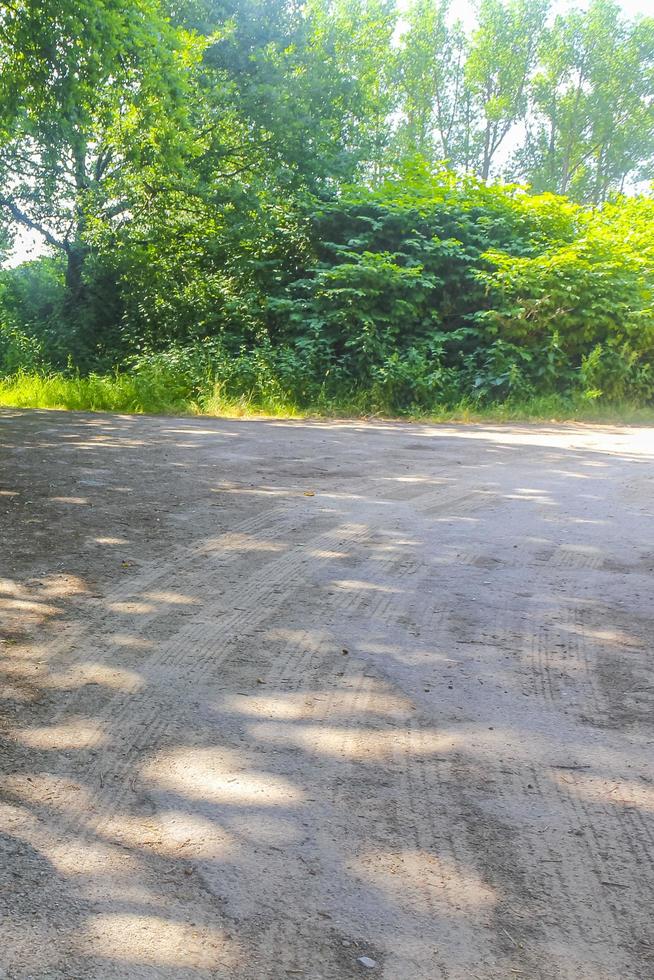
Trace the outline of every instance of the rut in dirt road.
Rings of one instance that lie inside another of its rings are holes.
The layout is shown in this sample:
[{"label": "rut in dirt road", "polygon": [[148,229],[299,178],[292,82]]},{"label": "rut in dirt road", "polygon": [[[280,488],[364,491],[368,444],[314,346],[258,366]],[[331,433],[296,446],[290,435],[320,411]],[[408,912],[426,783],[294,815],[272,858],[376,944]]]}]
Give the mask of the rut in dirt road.
[{"label": "rut in dirt road", "polygon": [[173,980],[347,980],[364,974],[389,980],[602,980],[654,978],[654,823],[653,718],[654,431],[564,426],[475,427],[153,418],[5,411],[0,412],[0,647],[3,675],[0,978],[51,980],[138,978]]}]

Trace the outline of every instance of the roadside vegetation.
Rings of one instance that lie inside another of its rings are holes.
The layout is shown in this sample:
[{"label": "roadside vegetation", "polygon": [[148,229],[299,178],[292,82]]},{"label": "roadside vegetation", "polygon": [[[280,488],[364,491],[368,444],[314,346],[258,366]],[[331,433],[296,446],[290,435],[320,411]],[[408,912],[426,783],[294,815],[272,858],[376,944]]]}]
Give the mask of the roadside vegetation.
[{"label": "roadside vegetation", "polygon": [[635,421],[654,419],[654,199],[646,192],[654,167],[654,18],[626,19],[609,0],[594,0],[586,12],[550,13],[544,0],[482,0],[474,29],[464,29],[445,0],[415,0],[406,11],[382,0],[313,0],[299,7],[284,0],[229,3],[195,0],[169,8],[158,0],[56,0],[57,17],[43,17],[43,3],[20,0],[0,12],[0,222],[7,256],[21,230],[45,242],[45,253],[0,272],[0,405],[138,412],[299,415],[379,415],[436,418],[576,418]]}]

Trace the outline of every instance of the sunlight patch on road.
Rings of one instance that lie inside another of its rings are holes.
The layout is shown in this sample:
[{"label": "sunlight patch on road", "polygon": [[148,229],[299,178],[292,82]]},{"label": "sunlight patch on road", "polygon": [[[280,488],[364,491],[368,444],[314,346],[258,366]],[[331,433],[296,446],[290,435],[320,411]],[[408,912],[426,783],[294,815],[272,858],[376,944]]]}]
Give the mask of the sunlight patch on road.
[{"label": "sunlight patch on road", "polygon": [[280,777],[247,769],[235,753],[229,753],[221,749],[184,747],[160,753],[142,769],[142,776],[155,786],[181,794],[187,798],[234,805],[245,805],[270,806],[296,804],[302,801],[302,793],[289,781]]},{"label": "sunlight patch on road", "polygon": [[65,724],[11,730],[11,737],[22,744],[31,748],[51,750],[85,749],[102,745],[106,740],[95,721],[76,718]]},{"label": "sunlight patch on road", "polygon": [[240,534],[233,533],[228,541],[223,538],[208,539],[205,543],[204,550],[208,552],[214,550],[223,553],[234,552],[240,554],[248,552],[260,552],[281,553],[286,549],[284,544],[271,541],[258,539],[244,533]]},{"label": "sunlight patch on road", "polygon": [[61,608],[36,601],[14,598],[10,598],[0,597],[0,611],[1,609],[19,612],[36,613],[42,616],[52,616],[60,614],[62,610]]},{"label": "sunlight patch on road", "polygon": [[80,812],[93,813],[93,791],[68,777],[34,772],[8,775],[3,778],[3,789],[8,797],[13,797],[24,802],[41,806],[46,803],[49,808],[59,813]]},{"label": "sunlight patch on road", "polygon": [[210,820],[197,813],[190,813],[180,809],[161,810],[151,817],[132,816],[126,813],[121,813],[115,828],[115,837],[119,839],[122,846],[126,844],[158,855],[180,859],[224,860],[233,851],[235,844],[232,835],[215,820]]},{"label": "sunlight patch on road", "polygon": [[418,912],[432,913],[441,906],[448,915],[459,913],[463,915],[479,910],[492,909],[497,901],[496,892],[473,870],[458,863],[452,857],[439,855],[425,850],[400,849],[396,851],[375,849],[358,856],[349,865],[350,869],[355,870],[358,876],[384,893],[386,899],[403,907],[409,904]]},{"label": "sunlight patch on road", "polygon": [[335,560],[347,558],[347,553],[338,551],[323,549],[314,549],[309,551],[310,557],[329,560],[333,559]]},{"label": "sunlight patch on road", "polygon": [[122,633],[112,633],[108,638],[108,642],[116,646],[138,649],[150,649],[155,645],[154,641],[145,639],[140,637]]},{"label": "sunlight patch on road", "polygon": [[387,586],[364,580],[355,580],[344,579],[340,580],[334,580],[329,584],[336,588],[351,591],[369,591],[377,593],[392,594],[400,594],[403,590],[397,587]]},{"label": "sunlight patch on road", "polygon": [[69,836],[64,843],[53,843],[48,841],[41,849],[47,858],[62,875],[74,877],[81,876],[102,876],[115,875],[119,872],[127,878],[138,872],[139,864],[135,857],[127,853],[124,848],[107,843],[82,837],[76,839]]},{"label": "sunlight patch on road", "polygon": [[157,591],[159,592],[150,592],[144,593],[144,598],[157,602],[174,605],[199,605],[201,600],[184,594],[167,591],[167,592]]},{"label": "sunlight patch on road", "polygon": [[50,574],[38,580],[38,588],[39,596],[44,596],[51,599],[68,598],[73,595],[84,595],[88,593],[88,585],[82,577],[76,575],[66,574]]},{"label": "sunlight patch on road", "polygon": [[73,496],[54,496],[49,498],[51,502],[84,506],[88,506],[90,502],[88,498]]},{"label": "sunlight patch on road", "polygon": [[306,751],[331,757],[343,757],[365,761],[377,761],[391,758],[398,753],[419,757],[427,757],[452,751],[455,744],[451,733],[430,729],[418,731],[396,729],[383,731],[356,727],[317,725],[296,726],[263,723],[251,725],[250,730],[254,738],[265,741],[294,745]]},{"label": "sunlight patch on road", "polygon": [[[69,668],[56,674],[50,674],[44,679],[39,679],[42,686],[52,689],[71,690],[88,685],[97,685],[128,693],[135,693],[143,687],[143,680],[138,673],[109,664],[86,662]],[[129,639],[116,636],[112,637],[112,642],[122,645],[151,647],[150,642]]]},{"label": "sunlight patch on road", "polygon": [[108,609],[114,612],[130,615],[144,615],[155,611],[155,607],[150,603],[134,601],[116,601],[106,603]]},{"label": "sunlight patch on road", "polygon": [[209,969],[227,965],[235,966],[240,958],[240,952],[235,941],[222,931],[201,927],[162,916],[117,913],[94,915],[88,924],[81,946],[85,950],[93,949],[94,953],[134,964],[167,967],[177,966],[186,972],[191,964],[197,969]]},{"label": "sunlight patch on road", "polygon": [[255,718],[286,721],[310,719],[323,702],[327,704],[330,718],[349,718],[356,719],[365,713],[388,718],[405,718],[412,705],[408,699],[374,690],[362,694],[339,691],[336,699],[333,691],[321,689],[294,694],[282,694],[267,696],[253,696],[249,698],[231,697],[226,701],[226,708],[235,713]]},{"label": "sunlight patch on road", "polygon": [[650,785],[638,782],[632,779],[614,778],[606,775],[598,776],[577,772],[554,772],[552,777],[557,784],[568,793],[584,800],[588,803],[594,803],[602,806],[607,805],[623,808],[632,808],[654,814],[654,788]]}]

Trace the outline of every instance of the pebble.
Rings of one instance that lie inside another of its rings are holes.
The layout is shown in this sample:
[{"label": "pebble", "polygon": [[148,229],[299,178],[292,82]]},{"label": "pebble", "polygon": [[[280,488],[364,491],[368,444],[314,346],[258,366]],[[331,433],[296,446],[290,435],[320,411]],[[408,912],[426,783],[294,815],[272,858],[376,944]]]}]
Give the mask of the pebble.
[{"label": "pebble", "polygon": [[358,963],[362,966],[370,969],[375,968],[377,964],[376,961],[366,956],[362,956],[357,959]]}]

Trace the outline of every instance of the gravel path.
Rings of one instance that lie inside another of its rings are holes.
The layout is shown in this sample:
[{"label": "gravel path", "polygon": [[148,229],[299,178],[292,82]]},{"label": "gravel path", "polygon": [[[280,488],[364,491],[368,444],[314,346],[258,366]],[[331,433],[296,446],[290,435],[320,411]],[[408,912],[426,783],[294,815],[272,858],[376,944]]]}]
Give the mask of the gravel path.
[{"label": "gravel path", "polygon": [[3,410],[0,414],[0,654],[3,678],[0,820],[0,976],[17,980],[209,980],[346,980],[364,975],[389,980],[646,980],[654,977],[654,675],[652,669],[654,538],[654,430],[550,425],[501,427],[150,418]]}]

